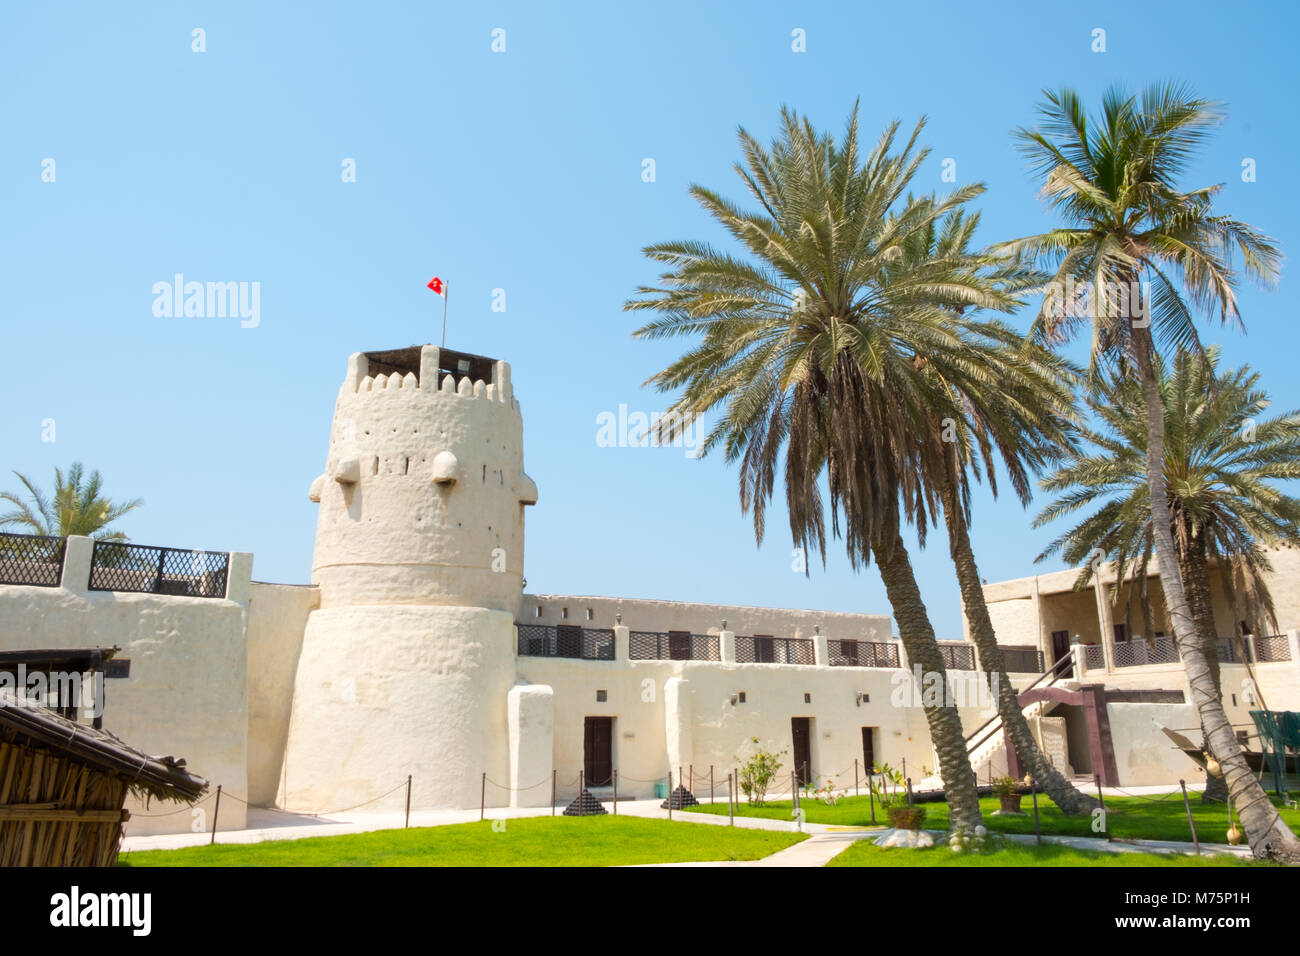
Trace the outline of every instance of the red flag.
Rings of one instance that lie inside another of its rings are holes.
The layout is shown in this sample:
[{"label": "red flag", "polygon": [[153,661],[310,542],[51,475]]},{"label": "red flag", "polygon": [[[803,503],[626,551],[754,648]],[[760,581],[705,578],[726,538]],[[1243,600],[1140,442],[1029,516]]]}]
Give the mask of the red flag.
[{"label": "red flag", "polygon": [[427,287],[442,297],[445,293],[445,284],[441,279],[435,276],[427,283]]}]

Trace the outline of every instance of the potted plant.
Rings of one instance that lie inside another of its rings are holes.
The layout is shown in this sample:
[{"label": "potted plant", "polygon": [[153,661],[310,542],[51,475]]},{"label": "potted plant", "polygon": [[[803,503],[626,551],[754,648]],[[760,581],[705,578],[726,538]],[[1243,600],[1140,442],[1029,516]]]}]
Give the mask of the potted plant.
[{"label": "potted plant", "polygon": [[920,806],[903,804],[889,805],[886,810],[891,825],[896,829],[913,830],[921,830],[926,814],[926,807]]},{"label": "potted plant", "polygon": [[1022,794],[1015,780],[1009,776],[1004,775],[994,779],[993,786],[999,798],[1000,804],[1000,811],[1005,814],[1021,813],[1021,802]]}]

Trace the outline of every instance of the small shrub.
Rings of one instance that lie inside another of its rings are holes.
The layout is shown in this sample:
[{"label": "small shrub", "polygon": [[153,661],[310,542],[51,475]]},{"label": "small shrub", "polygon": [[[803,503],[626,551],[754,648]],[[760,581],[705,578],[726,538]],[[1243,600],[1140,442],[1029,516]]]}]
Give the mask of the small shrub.
[{"label": "small shrub", "polygon": [[886,812],[892,826],[897,829],[914,830],[921,830],[926,814],[926,808],[922,806],[909,806],[903,804],[888,806]]},{"label": "small shrub", "polygon": [[771,753],[762,750],[758,736],[750,739],[755,746],[754,753],[746,759],[736,758],[740,764],[740,790],[746,795],[749,806],[764,806],[767,789],[780,771],[782,764],[780,758],[786,751]]}]

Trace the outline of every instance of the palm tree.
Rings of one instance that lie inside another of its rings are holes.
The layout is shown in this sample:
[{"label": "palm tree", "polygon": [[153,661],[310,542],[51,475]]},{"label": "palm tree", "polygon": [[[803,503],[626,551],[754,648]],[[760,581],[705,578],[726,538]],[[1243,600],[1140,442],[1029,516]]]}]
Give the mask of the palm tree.
[{"label": "palm tree", "polygon": [[[932,477],[939,492],[949,543],[971,637],[978,650],[981,667],[995,692],[998,714],[1018,756],[1057,805],[1067,814],[1090,812],[1098,801],[1080,792],[1046,758],[1033,737],[1006,667],[984,596],[982,582],[970,538],[970,477],[978,481],[987,473],[990,491],[997,497],[996,463],[1000,462],[1023,505],[1031,499],[1031,477],[1073,445],[1074,398],[1071,373],[1063,361],[1042,347],[1026,348],[1021,336],[998,322],[963,323],[972,355],[972,371],[960,383],[935,383],[948,389],[965,414],[961,421],[933,419],[930,433],[933,442]],[[990,282],[1013,296],[1041,283],[1041,276],[995,256],[971,257],[967,253],[980,216],[959,210],[950,214],[938,229],[935,224],[913,236],[901,261],[903,269],[913,262],[960,257],[972,264],[963,280]],[[964,302],[947,303],[959,316],[965,312]]]},{"label": "palm tree", "polygon": [[103,541],[126,541],[127,537],[123,532],[106,530],[108,526],[144,503],[140,498],[117,504],[102,495],[102,478],[98,471],[92,471],[88,477],[84,476],[82,463],[77,462],[70,467],[66,476],[59,468],[55,468],[55,485],[52,497],[43,493],[32,480],[19,472],[14,473],[27,491],[27,501],[16,492],[4,492],[0,498],[15,507],[0,517],[0,528],[11,527],[21,528],[31,534],[52,536],[87,535]]},{"label": "palm tree", "polygon": [[[1154,85],[1135,97],[1113,87],[1104,96],[1097,122],[1090,122],[1075,92],[1049,93],[1041,107],[1042,129],[1018,129],[1016,136],[1044,179],[1043,195],[1066,223],[1048,232],[1003,243],[996,250],[1048,268],[1054,278],[1031,331],[1037,340],[1050,344],[1065,342],[1086,321],[1093,331],[1090,376],[1095,380],[1103,360],[1112,359],[1127,373],[1135,370],[1146,401],[1147,455],[1145,466],[1152,510],[1155,552],[1170,559],[1159,563],[1160,577],[1175,636],[1180,643],[1192,696],[1255,853],[1300,860],[1300,840],[1285,826],[1249,769],[1223,709],[1178,567],[1164,476],[1165,428],[1156,369],[1158,346],[1200,348],[1191,306],[1203,307],[1221,322],[1239,324],[1234,261],[1239,254],[1246,275],[1267,285],[1276,281],[1281,256],[1273,241],[1245,223],[1214,213],[1213,202],[1220,185],[1182,191],[1176,183],[1221,115],[1216,104],[1194,97],[1178,84]],[[1088,292],[1086,308],[1070,291],[1077,281]]]},{"label": "palm tree", "polygon": [[[1218,687],[1218,637],[1211,596],[1211,567],[1216,567],[1223,592],[1233,603],[1233,620],[1247,620],[1254,634],[1278,627],[1266,576],[1272,569],[1265,548],[1300,545],[1300,500],[1279,492],[1273,483],[1300,477],[1300,410],[1260,419],[1271,402],[1248,367],[1219,373],[1219,349],[1210,346],[1204,356],[1179,351],[1172,370],[1160,376],[1166,435],[1164,471],[1179,565],[1198,635]],[[1086,565],[1078,585],[1083,588],[1093,576],[1095,548],[1114,561],[1119,582],[1135,571],[1125,616],[1131,619],[1135,602],[1139,605],[1146,633],[1152,633],[1151,609],[1144,586],[1154,546],[1145,467],[1147,437],[1145,399],[1137,382],[1111,375],[1104,378],[1088,401],[1101,427],[1081,430],[1091,450],[1077,452],[1041,484],[1058,498],[1035,519],[1036,528],[1069,515],[1082,518],[1050,543],[1038,560],[1057,554],[1071,564]],[[1222,800],[1228,796],[1221,777],[1207,776],[1206,798]],[[1236,655],[1250,668],[1249,654]]]},{"label": "palm tree", "polygon": [[[969,273],[973,258],[962,254],[898,265],[911,238],[979,194],[983,186],[965,186],[945,198],[904,196],[928,150],[916,148],[923,120],[896,152],[897,123],[892,123],[860,163],[856,105],[840,142],[816,132],[807,120],[783,109],[780,136],[767,149],[741,128],[739,138],[745,161],[734,167],[760,208],[745,211],[709,189],[694,185],[690,192],[744,250],[736,256],[693,240],[646,247],[646,256],[667,266],[659,287],[642,287],[625,308],[660,313],[635,333],[639,338],[686,337],[700,341],[650,381],[662,391],[683,390],[669,411],[677,429],[716,409],[721,413],[702,444],[702,453],[721,447],[728,462],[739,462],[741,510],[752,511],[757,541],[763,539],[765,509],[774,492],[778,462],[783,458],[785,496],[794,543],[825,558],[826,534],[822,480],[830,494],[831,536],[843,539],[853,568],[876,561],[909,659],[926,673],[946,682],[945,668],[900,531],[904,520],[915,521],[922,534],[937,505],[937,491],[921,463],[927,457],[931,417],[960,417],[960,407],[935,381],[961,382],[972,373],[970,352],[947,300],[978,308],[1009,308],[1011,297]],[[957,708],[945,702],[924,706],[956,829],[971,829],[982,820]]]}]

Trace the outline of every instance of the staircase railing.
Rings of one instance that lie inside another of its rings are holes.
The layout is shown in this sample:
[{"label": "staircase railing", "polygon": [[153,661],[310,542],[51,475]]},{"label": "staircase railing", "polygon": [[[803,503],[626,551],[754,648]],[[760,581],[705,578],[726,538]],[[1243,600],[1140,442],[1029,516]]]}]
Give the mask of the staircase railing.
[{"label": "staircase railing", "polygon": [[[995,735],[1002,728],[992,726],[1001,723],[1001,716],[999,712],[992,717],[966,737],[967,753],[971,754]],[[1066,654],[1040,675],[1029,685],[1018,693],[1024,693],[1035,688],[1047,680],[1046,686],[1050,686],[1060,679],[1071,663],[1073,659],[1071,654]],[[974,739],[987,729],[988,733],[979,739]]]}]

